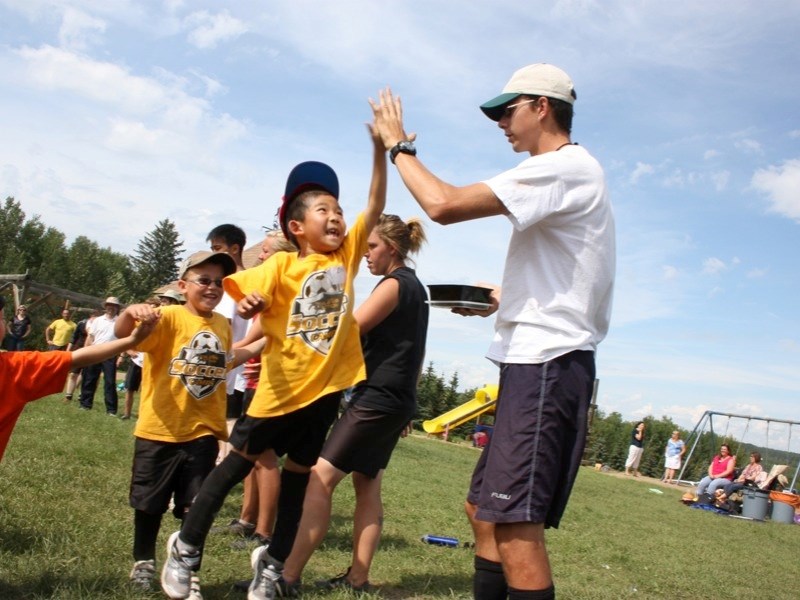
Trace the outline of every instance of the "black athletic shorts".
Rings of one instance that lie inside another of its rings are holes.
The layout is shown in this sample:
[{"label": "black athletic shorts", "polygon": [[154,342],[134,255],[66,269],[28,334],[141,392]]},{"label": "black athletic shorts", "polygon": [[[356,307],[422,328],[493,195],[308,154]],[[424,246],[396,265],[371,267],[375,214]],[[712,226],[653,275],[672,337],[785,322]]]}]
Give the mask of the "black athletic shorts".
[{"label": "black athletic shorts", "polygon": [[125,389],[135,392],[140,389],[142,374],[142,367],[131,363],[128,368],[125,379]]},{"label": "black athletic shorts", "polygon": [[309,405],[285,415],[261,418],[244,415],[239,418],[234,425],[229,441],[232,446],[244,454],[257,455],[268,449],[273,449],[278,456],[286,455],[297,464],[310,467],[315,464],[329,429],[337,415],[342,392],[336,392],[319,398]]},{"label": "black athletic shorts", "polygon": [[493,433],[476,466],[467,500],[478,507],[476,519],[496,523],[514,523],[521,522],[544,523],[546,527],[557,527],[565,509],[581,461],[586,439],[588,410],[591,399],[595,374],[594,353],[590,351],[575,351],[541,364],[506,364],[501,367],[499,392]]},{"label": "black athletic shorts", "polygon": [[217,439],[213,436],[206,436],[187,442],[162,442],[136,438],[129,501],[131,507],[149,514],[162,514],[166,512],[173,493],[175,506],[173,513],[177,518],[181,518],[186,508],[190,506],[204,479],[214,467],[219,449]]},{"label": "black athletic shorts", "polygon": [[246,388],[244,392],[242,410],[242,414],[246,414],[247,411],[251,403],[256,391],[256,388]]},{"label": "black athletic shorts", "polygon": [[411,419],[408,415],[387,413],[368,407],[363,407],[356,403],[348,408],[334,425],[319,455],[338,469],[346,473],[355,471],[372,478],[376,477],[380,470],[386,468],[401,433]]}]

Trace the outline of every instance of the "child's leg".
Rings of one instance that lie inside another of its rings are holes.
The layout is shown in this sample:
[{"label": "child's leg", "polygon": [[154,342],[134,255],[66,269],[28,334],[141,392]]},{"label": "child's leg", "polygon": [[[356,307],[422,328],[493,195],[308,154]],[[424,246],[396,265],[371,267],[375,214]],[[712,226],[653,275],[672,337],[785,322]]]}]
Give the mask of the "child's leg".
[{"label": "child's leg", "polygon": [[122,418],[126,419],[130,418],[132,410],[134,399],[134,391],[130,389],[126,389],[125,401],[123,413]]},{"label": "child's leg", "polygon": [[199,551],[202,547],[215,517],[231,489],[245,478],[252,469],[254,457],[247,457],[234,450],[218,465],[213,470],[205,480],[191,507],[184,520],[179,537],[179,544]]},{"label": "child's leg", "polygon": [[302,514],[304,498],[310,475],[310,468],[296,463],[287,457],[281,473],[277,517],[273,539],[269,547],[269,556],[281,562],[285,561],[291,550]]},{"label": "child's leg", "polygon": [[156,559],[156,548],[157,538],[162,518],[162,514],[149,514],[139,510],[135,510],[134,523],[134,535],[133,556],[135,561]]},{"label": "child's leg", "polygon": [[72,400],[75,388],[78,384],[80,375],[80,370],[77,374],[71,371],[68,375],[65,392],[65,402],[68,402]]},{"label": "child's leg", "polygon": [[275,525],[281,478],[279,466],[274,452],[269,451],[270,461],[262,461],[263,455],[259,460],[255,472],[256,476],[255,483],[258,488],[258,518],[256,524],[256,534],[272,539]]}]

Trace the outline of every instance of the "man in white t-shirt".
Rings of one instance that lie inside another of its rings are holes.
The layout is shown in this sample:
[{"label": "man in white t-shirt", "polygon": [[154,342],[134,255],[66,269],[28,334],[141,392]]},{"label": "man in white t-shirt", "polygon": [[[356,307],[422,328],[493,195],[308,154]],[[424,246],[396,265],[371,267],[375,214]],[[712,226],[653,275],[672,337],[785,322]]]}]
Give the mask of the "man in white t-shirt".
[{"label": "man in white t-shirt", "polygon": [[494,287],[491,306],[488,310],[454,309],[458,314],[487,316],[496,312],[496,333],[486,356],[500,367],[500,388],[494,432],[476,467],[465,507],[476,537],[474,596],[477,600],[556,598],[544,536],[545,527],[558,527],[580,463],[587,431],[587,417],[595,375],[594,353],[609,327],[615,265],[614,221],[602,168],[588,152],[570,140],[575,89],[567,73],[549,64],[532,64],[515,72],[501,94],[481,106],[482,111],[499,125],[514,151],[531,155],[514,168],[483,182],[456,188],[435,176],[416,158],[416,148],[403,129],[401,102],[387,89],[379,94],[377,126],[383,141],[406,186],[429,217],[443,225],[502,214],[510,221],[512,229],[501,287]]},{"label": "man in white t-shirt", "polygon": [[[86,367],[83,372],[79,408],[83,410],[92,410],[95,392],[102,372],[104,380],[104,398],[107,415],[115,416],[118,408],[118,398],[116,378],[116,369],[117,357],[115,356],[96,364]],[[114,333],[114,326],[120,310],[120,302],[118,298],[111,296],[106,299],[104,305],[104,314],[95,318],[86,326],[87,336],[85,346],[103,343],[117,339]]]}]

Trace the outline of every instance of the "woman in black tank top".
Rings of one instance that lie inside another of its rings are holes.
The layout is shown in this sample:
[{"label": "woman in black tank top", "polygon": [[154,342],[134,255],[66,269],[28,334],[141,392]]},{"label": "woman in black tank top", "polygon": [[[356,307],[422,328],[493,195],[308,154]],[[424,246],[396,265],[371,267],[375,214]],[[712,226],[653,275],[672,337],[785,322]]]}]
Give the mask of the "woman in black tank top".
[{"label": "woman in black tank top", "polygon": [[382,215],[368,239],[367,266],[371,273],[382,277],[367,300],[355,310],[354,315],[359,326],[368,378],[354,389],[349,407],[334,425],[311,475],[306,493],[302,518],[291,554],[285,561],[283,576],[286,582],[298,582],[304,566],[323,539],[329,527],[333,489],[350,472],[356,492],[353,556],[351,564],[344,573],[320,583],[325,587],[364,591],[369,589],[368,575],[372,559],[378,546],[383,518],[381,487],[382,476],[399,437],[405,434],[416,409],[416,384],[423,365],[428,321],[427,293],[406,261],[409,253],[417,252],[426,238],[421,221],[415,218],[405,222],[395,215]]}]

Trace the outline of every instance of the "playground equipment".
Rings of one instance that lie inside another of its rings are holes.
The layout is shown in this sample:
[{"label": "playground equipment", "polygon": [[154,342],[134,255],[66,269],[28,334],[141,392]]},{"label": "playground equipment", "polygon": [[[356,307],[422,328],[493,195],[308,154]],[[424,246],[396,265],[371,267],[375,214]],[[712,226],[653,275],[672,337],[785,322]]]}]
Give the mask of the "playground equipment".
[{"label": "playground equipment", "polygon": [[[686,444],[689,450],[683,462],[681,470],[678,476],[678,483],[685,485],[695,485],[697,482],[685,480],[683,476],[693,456],[702,436],[706,433],[710,434],[712,442],[711,447],[717,449],[718,435],[714,428],[715,418],[717,423],[724,418],[725,427],[721,437],[721,442],[735,441],[737,446],[745,444],[753,448],[759,440],[748,440],[747,436],[752,422],[759,425],[764,430],[763,446],[759,445],[763,449],[762,464],[772,463],[770,453],[780,453],[779,460],[781,464],[785,463],[789,466],[795,464],[794,476],[788,488],[793,489],[797,482],[800,471],[800,456],[796,449],[792,447],[792,435],[794,427],[800,426],[800,422],[788,420],[710,411],[706,410],[688,437]],[[733,420],[738,425],[743,425],[743,432],[739,438],[732,432],[728,432]],[[785,450],[777,448],[780,442],[785,442],[786,446]],[[707,462],[711,457],[701,457],[700,460]],[[781,430],[776,431],[775,425],[783,426]]]},{"label": "playground equipment", "polygon": [[473,398],[436,418],[423,421],[423,429],[430,434],[443,434],[446,440],[451,429],[479,416],[488,411],[493,411],[497,401],[498,391],[498,385],[488,385],[477,390]]}]

